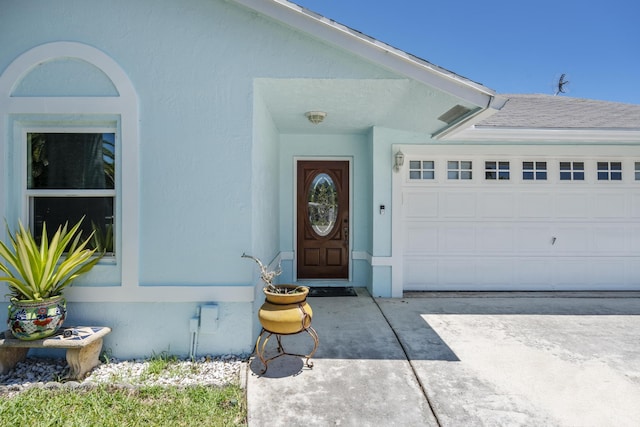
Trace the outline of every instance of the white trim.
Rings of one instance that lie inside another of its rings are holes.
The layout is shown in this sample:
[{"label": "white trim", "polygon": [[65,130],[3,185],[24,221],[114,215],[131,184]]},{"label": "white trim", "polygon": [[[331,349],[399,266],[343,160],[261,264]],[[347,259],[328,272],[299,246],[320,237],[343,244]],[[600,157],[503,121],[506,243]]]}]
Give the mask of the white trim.
[{"label": "white trim", "polygon": [[[131,294],[148,295],[151,301],[158,292],[138,291],[139,237],[139,209],[138,154],[139,140],[138,117],[138,99],[134,88],[124,70],[110,57],[96,48],[76,42],[53,42],[34,47],[15,59],[0,76],[0,164],[7,165],[5,146],[16,136],[14,131],[10,136],[6,128],[10,115],[24,115],[24,121],[32,124],[28,117],[52,114],[62,114],[82,116],[87,115],[108,114],[119,118],[118,124],[121,141],[121,175],[126,182],[121,185],[119,199],[122,205],[121,214],[121,233],[127,239],[121,239],[120,258],[122,260],[121,287],[107,289],[95,293],[117,300],[128,300]],[[44,63],[59,58],[74,58],[82,60],[100,69],[113,83],[120,96],[96,97],[15,97],[11,94],[23,78],[34,68]],[[0,199],[5,206],[7,200],[6,185],[0,186]],[[93,291],[81,291],[77,294],[90,299]],[[10,182],[6,171],[1,182]],[[42,117],[34,117],[34,122],[38,121]],[[22,126],[22,117],[17,122]]]},{"label": "white trim", "polygon": [[251,285],[231,285],[229,286],[137,286],[127,289],[120,287],[72,286],[65,289],[65,298],[71,302],[125,302],[129,303],[142,302],[165,302],[176,303],[209,301],[222,302],[254,302],[255,287]]},{"label": "white trim", "polygon": [[[640,130],[609,129],[605,130],[599,129],[529,129],[521,128],[517,129],[511,128],[484,128],[475,126],[457,132],[454,136],[456,140],[467,141],[494,142],[544,142],[546,141],[563,142],[596,143],[640,143]],[[452,138],[441,138],[444,139],[454,139]]]},{"label": "white trim", "polygon": [[347,249],[349,254],[348,281],[352,281],[353,265],[353,255],[350,250],[353,246],[353,183],[353,156],[293,156],[293,204],[293,243],[292,241],[293,253],[292,278],[294,282],[298,282],[297,271],[297,169],[299,161],[347,161],[349,164],[349,244]]}]

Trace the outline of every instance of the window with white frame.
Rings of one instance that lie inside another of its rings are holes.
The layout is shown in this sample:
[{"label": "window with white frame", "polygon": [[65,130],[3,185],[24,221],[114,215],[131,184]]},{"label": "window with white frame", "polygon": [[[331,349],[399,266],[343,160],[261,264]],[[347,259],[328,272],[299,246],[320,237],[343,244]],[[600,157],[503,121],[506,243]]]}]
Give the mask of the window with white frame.
[{"label": "window with white frame", "polygon": [[431,160],[411,160],[409,163],[409,178],[412,180],[435,180],[435,162]]},{"label": "window with white frame", "polygon": [[560,171],[560,180],[567,181],[584,181],[585,175],[584,162],[561,161],[559,165]]},{"label": "window with white frame", "polygon": [[116,156],[114,131],[93,130],[85,131],[66,131],[42,132],[26,132],[27,157],[26,172],[26,193],[29,211],[29,221],[37,240],[41,239],[44,222],[50,238],[58,226],[68,222],[71,226],[83,217],[82,232],[84,237],[94,232],[91,246],[107,253],[114,254],[114,233],[116,189],[115,184]]},{"label": "window with white frame", "polygon": [[547,180],[547,161],[523,161],[522,172],[522,180]]},{"label": "window with white frame", "polygon": [[597,179],[601,181],[618,181],[622,180],[622,162],[603,162],[599,161],[597,164]]},{"label": "window with white frame", "polygon": [[472,180],[472,161],[447,161],[447,178],[450,180]]},{"label": "window with white frame", "polygon": [[509,161],[485,161],[485,180],[510,180],[510,165]]}]

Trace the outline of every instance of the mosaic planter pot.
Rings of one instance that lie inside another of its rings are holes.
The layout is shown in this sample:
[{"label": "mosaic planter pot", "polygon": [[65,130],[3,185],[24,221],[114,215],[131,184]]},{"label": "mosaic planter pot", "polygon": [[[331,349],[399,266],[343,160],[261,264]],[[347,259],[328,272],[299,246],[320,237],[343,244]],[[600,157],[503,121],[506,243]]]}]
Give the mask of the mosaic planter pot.
[{"label": "mosaic planter pot", "polygon": [[28,300],[17,300],[13,299],[8,307],[8,326],[14,337],[23,340],[31,341],[48,337],[56,333],[63,323],[66,317],[66,301],[61,295],[40,301]]}]

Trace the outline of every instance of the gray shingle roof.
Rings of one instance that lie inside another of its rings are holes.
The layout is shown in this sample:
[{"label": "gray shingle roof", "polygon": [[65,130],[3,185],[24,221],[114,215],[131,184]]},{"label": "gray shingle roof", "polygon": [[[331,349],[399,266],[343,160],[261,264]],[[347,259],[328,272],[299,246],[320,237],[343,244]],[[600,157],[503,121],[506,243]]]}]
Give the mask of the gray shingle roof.
[{"label": "gray shingle roof", "polygon": [[518,128],[541,129],[640,129],[640,105],[576,98],[538,94],[511,94],[502,96],[509,99],[501,110],[477,124],[475,128]]}]

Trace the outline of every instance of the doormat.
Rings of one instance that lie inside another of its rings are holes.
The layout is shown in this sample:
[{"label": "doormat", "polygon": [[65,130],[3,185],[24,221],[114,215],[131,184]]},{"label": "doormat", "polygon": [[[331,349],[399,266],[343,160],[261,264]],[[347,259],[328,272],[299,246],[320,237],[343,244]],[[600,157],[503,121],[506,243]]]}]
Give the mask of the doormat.
[{"label": "doormat", "polygon": [[311,297],[331,297],[358,296],[354,288],[355,287],[317,287],[311,286],[308,296]]}]

